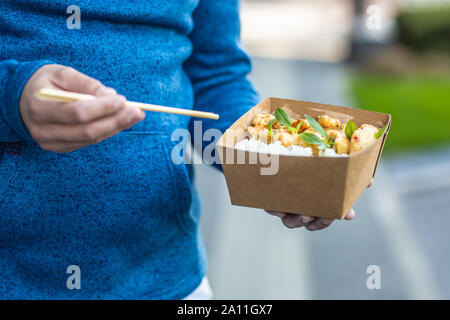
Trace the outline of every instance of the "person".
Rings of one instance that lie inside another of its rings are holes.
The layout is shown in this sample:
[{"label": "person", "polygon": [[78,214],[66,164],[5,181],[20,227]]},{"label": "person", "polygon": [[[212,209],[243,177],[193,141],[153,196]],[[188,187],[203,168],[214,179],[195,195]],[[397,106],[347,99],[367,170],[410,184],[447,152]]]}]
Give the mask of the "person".
[{"label": "person", "polygon": [[[21,1],[7,0],[2,10],[0,46],[0,299],[179,299],[198,296],[196,290],[207,291],[205,251],[198,230],[201,207],[194,185],[192,166],[172,163],[170,153],[176,142],[171,140],[171,132],[178,127],[193,130],[193,119],[184,116],[142,111],[135,107],[125,106],[126,99],[174,107],[193,108],[220,114],[220,120],[203,120],[203,129],[216,128],[223,132],[246,111],[259,102],[259,96],[247,78],[252,65],[239,40],[238,1],[191,0],[173,1],[111,1],[107,4],[92,0],[79,1],[79,28],[68,28],[65,2],[37,0],[24,6]],[[94,95],[93,100],[65,103],[41,101],[34,96],[40,88],[54,88]],[[289,228],[305,226],[310,230],[320,230],[333,221],[271,211]],[[346,218],[354,218],[353,209]]]}]

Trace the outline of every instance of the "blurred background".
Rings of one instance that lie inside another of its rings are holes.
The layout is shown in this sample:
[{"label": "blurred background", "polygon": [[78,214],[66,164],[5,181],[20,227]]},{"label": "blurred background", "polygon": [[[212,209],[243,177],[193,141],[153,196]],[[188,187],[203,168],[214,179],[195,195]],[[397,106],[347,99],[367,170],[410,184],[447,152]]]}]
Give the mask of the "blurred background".
[{"label": "blurred background", "polygon": [[[373,187],[367,190],[355,205],[357,216],[353,222],[336,221],[329,229],[312,233],[303,229],[291,230],[284,227],[279,219],[266,214],[261,210],[231,206],[225,180],[222,174],[204,164],[196,167],[196,182],[202,196],[204,206],[201,229],[206,244],[209,261],[208,274],[216,299],[413,299],[450,298],[450,153],[450,0],[424,0],[243,0],[241,4],[242,39],[253,60],[252,80],[263,97],[272,96],[347,106],[389,113],[393,116],[392,126]],[[380,266],[381,274],[381,289],[369,290],[366,284],[368,278],[367,269],[370,265]]]}]

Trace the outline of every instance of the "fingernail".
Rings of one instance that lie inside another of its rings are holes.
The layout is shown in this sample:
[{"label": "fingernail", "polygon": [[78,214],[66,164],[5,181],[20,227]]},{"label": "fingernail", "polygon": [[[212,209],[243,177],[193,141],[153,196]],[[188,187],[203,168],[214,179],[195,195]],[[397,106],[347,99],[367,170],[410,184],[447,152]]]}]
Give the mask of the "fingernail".
[{"label": "fingernail", "polygon": [[108,87],[104,90],[105,94],[108,94],[113,95],[117,94],[116,90],[112,88]]},{"label": "fingernail", "polygon": [[305,224],[311,222],[314,218],[310,216],[304,216],[300,219],[301,221],[301,222]]},{"label": "fingernail", "polygon": [[329,219],[322,219],[322,223],[323,225],[327,225],[331,224],[333,220]]},{"label": "fingernail", "polygon": [[353,208],[346,214],[345,218],[349,220],[354,218],[356,214],[354,209]]},{"label": "fingernail", "polygon": [[115,89],[114,89],[110,87],[104,87],[102,88],[101,88],[99,93],[101,94],[99,95],[115,95],[116,93]]}]

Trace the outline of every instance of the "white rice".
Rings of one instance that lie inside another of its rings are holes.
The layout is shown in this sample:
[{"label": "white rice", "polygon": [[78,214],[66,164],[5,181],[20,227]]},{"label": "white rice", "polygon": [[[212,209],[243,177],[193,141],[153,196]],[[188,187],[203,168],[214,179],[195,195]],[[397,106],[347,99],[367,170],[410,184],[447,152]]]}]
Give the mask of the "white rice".
[{"label": "white rice", "polygon": [[[269,144],[263,142],[255,139],[245,139],[235,144],[234,148],[238,150],[268,154],[273,154],[293,156],[313,156],[312,149],[308,147],[303,147],[295,145],[294,146],[286,147],[283,146],[280,141]],[[349,155],[345,154],[338,154],[331,148],[325,150],[321,156],[336,157],[345,157]]]}]

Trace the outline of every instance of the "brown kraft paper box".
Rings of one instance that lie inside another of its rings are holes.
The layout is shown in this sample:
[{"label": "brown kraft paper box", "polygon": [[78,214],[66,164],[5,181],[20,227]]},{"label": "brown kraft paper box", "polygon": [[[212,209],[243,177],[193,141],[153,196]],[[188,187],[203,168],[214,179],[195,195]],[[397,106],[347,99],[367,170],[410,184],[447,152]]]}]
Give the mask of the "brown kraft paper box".
[{"label": "brown kraft paper box", "polygon": [[[376,169],[391,123],[391,115],[345,107],[277,98],[268,98],[251,109],[239,119],[228,129],[217,143],[217,147],[225,176],[232,204],[242,206],[299,214],[304,214],[318,217],[343,219],[347,213],[370,183],[375,174]],[[263,112],[272,113],[277,108],[282,108],[288,112],[292,118],[304,118],[303,114],[308,114],[314,117],[323,114],[339,119],[345,125],[349,119],[353,119],[358,127],[362,124],[370,124],[380,128],[388,123],[386,131],[376,142],[360,151],[353,153],[347,157],[328,157],[273,155],[269,155],[233,149],[236,143],[247,137],[245,130],[252,122],[255,115]],[[270,164],[277,170],[273,174],[274,169],[268,170]],[[278,167],[273,165],[277,161]]]}]

